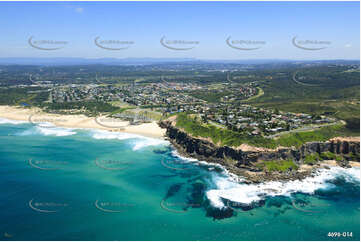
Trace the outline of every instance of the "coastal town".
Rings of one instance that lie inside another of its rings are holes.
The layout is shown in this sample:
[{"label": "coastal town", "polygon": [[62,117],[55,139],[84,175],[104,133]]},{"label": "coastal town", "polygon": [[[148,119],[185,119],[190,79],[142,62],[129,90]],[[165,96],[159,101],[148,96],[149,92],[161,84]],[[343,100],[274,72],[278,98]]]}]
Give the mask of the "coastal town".
[{"label": "coastal town", "polygon": [[[298,113],[284,112],[277,110],[256,107],[249,105],[239,103],[239,101],[252,97],[258,94],[262,90],[257,88],[257,83],[253,82],[245,85],[233,85],[228,83],[219,85],[217,89],[213,87],[186,83],[163,82],[138,85],[135,82],[130,85],[124,85],[120,87],[109,85],[74,85],[54,88],[50,93],[50,101],[57,102],[93,101],[114,102],[118,101],[134,107],[159,113],[164,117],[183,112],[194,114],[202,122],[213,125],[220,128],[227,128],[234,131],[243,132],[254,135],[272,135],[284,131],[288,131],[301,128],[305,126],[330,124],[336,122],[336,118],[332,118],[322,115],[311,115],[303,113]],[[208,102],[198,97],[193,92],[202,93],[221,93],[223,88],[227,88],[229,94],[221,98],[217,103],[213,102]],[[115,114],[115,117],[148,121],[152,119],[135,112],[128,112],[121,114]]]},{"label": "coastal town", "polygon": [[[259,86],[257,81],[242,84],[229,82],[204,85],[186,82],[172,82],[161,79],[159,82],[144,83],[134,81],[129,84],[114,85],[101,83],[60,85],[49,82],[34,82],[29,86],[42,89],[34,91],[28,91],[28,93],[48,93],[48,99],[44,102],[55,104],[69,104],[85,102],[101,102],[119,106],[120,110],[112,113],[112,117],[123,119],[135,124],[154,121],[183,112],[190,114],[197,120],[207,125],[212,125],[216,127],[256,136],[260,135],[268,137],[274,137],[279,133],[294,130],[306,130],[336,123],[337,119],[321,115],[313,115],[302,113],[283,112],[277,109],[269,109],[242,103],[242,101],[262,95],[263,90]],[[27,87],[23,85],[18,87]]]}]

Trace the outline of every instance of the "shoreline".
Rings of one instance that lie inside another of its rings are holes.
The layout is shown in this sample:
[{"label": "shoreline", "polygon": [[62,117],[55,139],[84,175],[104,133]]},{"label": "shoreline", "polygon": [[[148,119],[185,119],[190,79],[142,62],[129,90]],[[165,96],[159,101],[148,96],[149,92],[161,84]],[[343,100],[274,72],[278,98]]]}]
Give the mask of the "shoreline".
[{"label": "shoreline", "polygon": [[[260,149],[256,151],[252,149],[241,150],[224,146],[220,147],[215,145],[209,141],[193,137],[189,135],[184,131],[173,126],[172,122],[160,122],[161,126],[167,128],[167,138],[181,156],[195,159],[209,163],[217,163],[224,167],[228,172],[240,177],[245,178],[246,183],[260,183],[270,181],[283,181],[302,180],[308,177],[312,177],[314,172],[320,168],[330,169],[328,167],[358,168],[360,165],[359,161],[353,160],[349,157],[350,152],[355,153],[359,153],[359,138],[355,137],[337,137],[332,141],[325,141],[307,142],[300,149],[288,148],[280,148],[272,151]],[[285,171],[272,171],[264,170],[262,166],[262,161],[277,160],[284,160],[287,158],[296,160],[297,169],[288,169]],[[302,160],[309,154],[314,154],[317,150],[324,152],[330,151],[331,153],[348,156],[341,161],[329,160],[317,160],[317,164],[309,165]]]},{"label": "shoreline", "polygon": [[349,163],[350,167],[344,167],[339,165],[336,160],[324,160],[314,165],[302,164],[300,165],[298,170],[292,174],[286,175],[283,173],[273,173],[272,177],[268,177],[271,174],[263,171],[259,172],[251,171],[246,169],[242,169],[241,173],[235,172],[224,164],[216,163],[198,159],[193,157],[187,153],[182,150],[178,150],[177,147],[173,145],[177,156],[183,159],[190,160],[188,159],[195,160],[190,162],[200,165],[204,163],[212,166],[219,167],[225,172],[230,179],[238,183],[251,184],[265,184],[271,182],[279,182],[284,183],[296,181],[300,181],[301,182],[309,178],[315,177],[319,171],[324,170],[328,170],[337,167],[347,169],[360,169],[360,162],[350,161]]},{"label": "shoreline", "polygon": [[0,118],[19,121],[25,121],[31,123],[50,123],[58,127],[81,129],[95,129],[115,132],[135,134],[151,138],[164,139],[164,137],[166,130],[159,127],[156,121],[149,123],[145,123],[137,125],[130,125],[128,121],[123,121],[102,117],[97,118],[95,117],[88,117],[82,114],[70,115],[46,113],[39,108],[31,107],[33,108],[25,108],[17,106],[0,105]]},{"label": "shoreline", "polygon": [[297,180],[302,181],[308,178],[315,176],[315,172],[322,169],[329,169],[333,167],[339,167],[347,169],[354,168],[360,168],[360,163],[355,161],[350,161],[349,163],[350,167],[344,167],[339,164],[336,160],[325,160],[321,161],[314,165],[302,164],[300,165],[298,170],[294,171],[286,172],[276,172],[254,171],[249,169],[250,167],[246,168],[246,167],[235,169],[228,165],[224,162],[219,163],[200,159],[189,154],[179,146],[175,143],[168,139],[177,152],[180,157],[188,159],[197,159],[196,163],[200,163],[205,162],[208,164],[221,166],[223,170],[225,170],[228,175],[237,181],[243,180],[242,181],[247,184],[259,184],[263,183],[276,181],[277,182],[288,182]]}]

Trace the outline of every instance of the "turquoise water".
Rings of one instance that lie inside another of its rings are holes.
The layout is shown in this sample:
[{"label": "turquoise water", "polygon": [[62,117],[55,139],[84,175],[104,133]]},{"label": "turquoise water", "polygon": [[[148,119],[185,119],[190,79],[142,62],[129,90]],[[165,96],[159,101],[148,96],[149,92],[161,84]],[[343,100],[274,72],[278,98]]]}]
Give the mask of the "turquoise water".
[{"label": "turquoise water", "polygon": [[[320,172],[317,177],[305,181],[284,184],[272,183],[258,185],[248,185],[236,181],[219,167],[199,163],[179,157],[167,142],[134,135],[91,130],[74,130],[52,127],[37,127],[27,123],[17,123],[0,119],[0,210],[0,240],[360,240],[360,190],[359,169],[334,168]],[[329,232],[341,232],[333,237],[328,236]]]}]

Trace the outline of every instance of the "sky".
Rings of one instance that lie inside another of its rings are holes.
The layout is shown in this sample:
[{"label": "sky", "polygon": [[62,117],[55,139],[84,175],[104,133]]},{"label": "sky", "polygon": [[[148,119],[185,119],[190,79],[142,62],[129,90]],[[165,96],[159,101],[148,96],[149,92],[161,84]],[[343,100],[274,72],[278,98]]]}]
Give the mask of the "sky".
[{"label": "sky", "polygon": [[359,59],[360,51],[360,2],[0,2],[0,58],[13,57],[71,57],[94,58],[184,58],[211,59],[283,59],[306,60],[329,59]]}]

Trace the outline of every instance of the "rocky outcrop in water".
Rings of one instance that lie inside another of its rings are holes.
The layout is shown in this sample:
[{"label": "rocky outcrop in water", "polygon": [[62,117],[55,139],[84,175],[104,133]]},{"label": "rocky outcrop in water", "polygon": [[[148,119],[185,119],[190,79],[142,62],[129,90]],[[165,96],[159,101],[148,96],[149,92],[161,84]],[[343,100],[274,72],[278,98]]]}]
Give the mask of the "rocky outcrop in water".
[{"label": "rocky outcrop in water", "polygon": [[[359,155],[360,151],[360,142],[342,141],[310,142],[306,143],[299,148],[281,148],[270,151],[244,151],[226,146],[217,146],[206,140],[193,137],[189,135],[185,132],[175,127],[168,121],[162,121],[159,126],[167,129],[166,135],[171,143],[174,145],[181,154],[192,157],[197,159],[220,164],[224,166],[233,173],[240,175],[245,175],[245,170],[256,172],[260,170],[253,164],[259,161],[265,161],[291,159],[299,165],[303,163],[304,158],[309,154],[328,152],[341,155],[346,155],[350,154]],[[299,179],[300,174],[289,171],[287,177],[291,177]],[[286,174],[278,174],[277,177],[281,179]],[[272,175],[269,180],[273,180],[275,175]],[[347,162],[347,157],[344,158]],[[300,176],[307,175],[308,174],[304,174]]]}]

